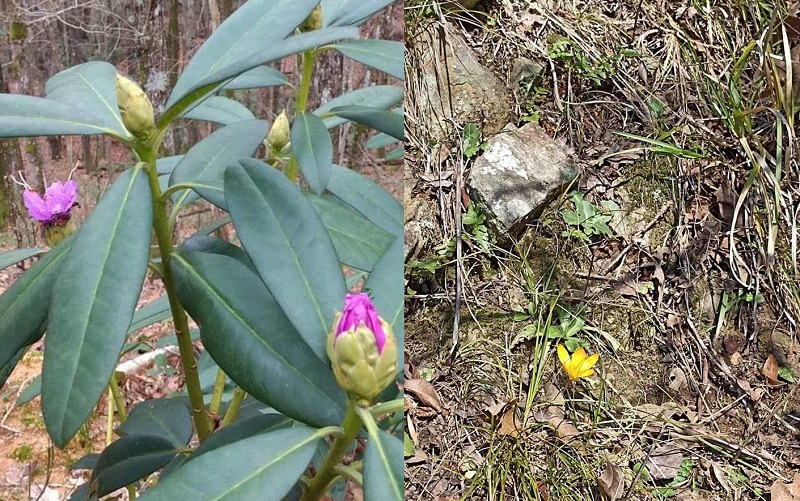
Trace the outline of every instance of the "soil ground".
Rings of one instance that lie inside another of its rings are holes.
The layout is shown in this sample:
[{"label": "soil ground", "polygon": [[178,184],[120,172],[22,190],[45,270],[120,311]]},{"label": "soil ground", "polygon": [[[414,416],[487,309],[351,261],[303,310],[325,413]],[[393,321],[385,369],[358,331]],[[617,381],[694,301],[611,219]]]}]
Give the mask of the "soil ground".
[{"label": "soil ground", "polygon": [[[407,92],[406,109],[417,129],[406,145],[406,221],[424,222],[430,229],[424,246],[406,264],[406,433],[406,498],[415,500],[588,499],[800,499],[800,408],[795,378],[800,376],[797,322],[800,317],[800,278],[796,266],[796,220],[800,199],[793,112],[787,78],[780,68],[786,48],[798,45],[797,12],[768,2],[698,4],[693,2],[514,2],[486,0],[469,12],[455,12],[430,1],[411,1],[406,8],[408,86],[413,89],[423,47],[415,46],[415,30],[451,22],[514,95],[513,124],[537,123],[573,153],[581,177],[510,243],[498,243],[455,186],[461,172],[466,186],[472,154],[466,155],[461,122],[449,141],[437,144],[424,135],[424,105]],[[555,353],[558,344],[600,355],[592,376],[569,381]],[[517,77],[520,60],[535,62],[541,71]],[[462,223],[462,257],[457,256],[457,227]]]}]

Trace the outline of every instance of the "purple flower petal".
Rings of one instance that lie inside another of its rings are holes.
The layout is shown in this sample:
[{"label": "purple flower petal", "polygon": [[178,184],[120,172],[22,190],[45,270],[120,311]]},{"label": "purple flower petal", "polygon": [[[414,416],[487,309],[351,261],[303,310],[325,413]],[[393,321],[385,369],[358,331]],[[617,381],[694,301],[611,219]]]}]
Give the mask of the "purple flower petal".
[{"label": "purple flower petal", "polygon": [[345,300],[345,304],[342,315],[336,330],[336,336],[344,332],[357,328],[360,324],[364,324],[375,336],[378,352],[382,353],[386,340],[386,336],[381,325],[378,315],[367,293],[347,293]]},{"label": "purple flower petal", "polygon": [[24,203],[28,211],[28,213],[31,218],[41,222],[45,222],[51,220],[52,214],[49,210],[45,201],[37,192],[30,190],[25,190],[22,195]]},{"label": "purple flower petal", "polygon": [[71,209],[74,205],[77,197],[77,184],[74,180],[69,180],[63,184],[58,181],[54,182],[47,189],[44,197],[48,207],[53,215],[63,215],[68,214]]}]

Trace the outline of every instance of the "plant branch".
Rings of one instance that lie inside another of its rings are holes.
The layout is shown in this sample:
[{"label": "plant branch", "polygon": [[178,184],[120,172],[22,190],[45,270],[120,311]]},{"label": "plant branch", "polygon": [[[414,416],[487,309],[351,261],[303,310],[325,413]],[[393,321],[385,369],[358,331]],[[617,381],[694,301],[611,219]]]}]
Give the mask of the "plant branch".
[{"label": "plant branch", "polygon": [[342,459],[349,449],[361,429],[362,425],[361,420],[356,411],[356,404],[349,396],[345,416],[342,424],[343,434],[335,439],[324,461],[319,470],[311,480],[300,501],[318,501],[325,493],[331,485],[331,483],[337,475],[336,468],[340,464]]},{"label": "plant branch", "polygon": [[[311,50],[303,53],[302,58],[302,73],[300,85],[295,104],[295,118],[300,114],[307,110],[308,100],[313,73],[314,64],[316,56],[316,50]],[[291,155],[285,171],[286,176],[293,182],[297,182],[299,168],[295,156]]]},{"label": "plant branch", "polygon": [[220,425],[221,429],[235,421],[238,416],[242,403],[247,394],[244,390],[239,387],[235,387],[234,394],[229,404],[224,417]]},{"label": "plant branch", "polygon": [[137,149],[140,159],[147,163],[147,171],[153,202],[153,225],[161,257],[162,278],[169,301],[176,332],[181,362],[190,403],[193,420],[200,441],[204,440],[211,434],[212,430],[209,419],[204,406],[202,390],[199,379],[197,364],[194,356],[187,315],[177,296],[177,292],[170,266],[171,257],[174,250],[171,233],[168,224],[165,206],[166,202],[162,199],[156,167],[156,152],[150,145],[143,145],[139,144]]},{"label": "plant branch", "polygon": [[219,411],[226,381],[226,373],[220,368],[218,368],[212,396],[209,408],[209,412],[213,415],[217,414]]}]

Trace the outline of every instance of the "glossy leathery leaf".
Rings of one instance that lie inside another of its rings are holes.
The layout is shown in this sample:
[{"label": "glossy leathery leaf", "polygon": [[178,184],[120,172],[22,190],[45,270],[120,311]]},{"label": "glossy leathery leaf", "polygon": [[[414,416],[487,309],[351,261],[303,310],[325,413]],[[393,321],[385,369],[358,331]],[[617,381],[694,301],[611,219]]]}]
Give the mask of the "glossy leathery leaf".
[{"label": "glossy leathery leaf", "polygon": [[171,312],[168,298],[165,294],[150,302],[135,312],[128,330],[129,334],[156,323],[170,318]]},{"label": "glossy leathery leaf", "polygon": [[354,209],[330,195],[316,196],[312,194],[307,194],[308,199],[323,222],[330,236],[340,261],[350,267],[369,272],[398,237],[387,232],[376,225]]},{"label": "glossy leathery leaf", "polygon": [[181,300],[192,317],[199,325],[204,346],[229,377],[251,395],[285,415],[314,426],[325,426],[339,423],[344,415],[345,395],[336,383],[330,368],[304,343],[257,275],[236,259],[224,255],[185,251],[174,255],[171,263]]},{"label": "glossy leathery leaf", "polygon": [[22,95],[0,94],[0,138],[57,135],[78,135],[117,134],[116,130],[97,123],[92,116],[82,113],[79,109],[48,99]]},{"label": "glossy leathery leaf", "polygon": [[352,106],[343,106],[330,109],[329,113],[339,117],[353,121],[387,134],[400,140],[404,139],[404,118],[401,114],[381,109],[364,106],[350,105]]},{"label": "glossy leathery leaf", "polygon": [[97,460],[89,482],[89,488],[90,496],[102,497],[120,488],[130,484],[158,470],[168,463],[179,451],[171,441],[160,435],[137,434],[123,437],[115,441],[105,448]]},{"label": "glossy leathery leaf", "polygon": [[150,399],[139,403],[131,411],[127,420],[120,425],[117,430],[121,436],[135,435],[157,435],[169,440],[173,447],[178,448],[185,446],[191,438],[193,431],[189,402],[186,396],[177,396],[170,398]]},{"label": "glossy leathery leaf", "polygon": [[328,190],[341,200],[348,204],[381,228],[397,236],[403,235],[403,209],[400,203],[388,192],[371,180],[350,169],[334,164],[332,168],[331,179],[328,186]]},{"label": "glossy leathery leaf", "polygon": [[243,159],[226,169],[224,186],[227,206],[242,245],[258,270],[261,278],[297,331],[322,361],[328,361],[325,349],[327,333],[333,322],[335,312],[343,307],[346,290],[340,264],[330,236],[316,212],[300,190],[281,173],[272,167],[253,159]]},{"label": "glossy leathery leaf", "polygon": [[246,252],[241,248],[227,241],[205,235],[195,235],[185,241],[179,250],[182,251],[193,251],[225,255],[234,258],[247,266],[252,272],[257,273],[256,269]]},{"label": "glossy leathery leaf", "polygon": [[34,257],[45,252],[45,249],[35,247],[33,248],[26,248],[10,250],[0,253],[0,269],[4,269],[13,265],[21,262],[32,257]]},{"label": "glossy leathery leaf", "polygon": [[287,85],[290,83],[287,77],[279,71],[273,68],[266,66],[256,66],[240,75],[232,80],[223,87],[224,90],[240,90],[269,87],[274,86]]},{"label": "glossy leathery leaf", "polygon": [[403,238],[398,238],[376,264],[365,283],[364,287],[371,291],[374,305],[378,312],[392,327],[398,346],[398,371],[402,371],[403,363],[404,321],[404,279]]},{"label": "glossy leathery leaf", "polygon": [[214,122],[224,125],[228,125],[243,120],[253,120],[256,118],[249,109],[237,101],[224,97],[218,96],[214,96],[207,99],[187,113],[182,116],[185,118]]},{"label": "glossy leathery leaf", "polygon": [[396,0],[322,0],[323,19],[325,26],[336,25],[344,26],[359,25],[371,16],[395,1]]},{"label": "glossy leathery leaf", "polygon": [[91,61],[65,69],[48,79],[45,85],[45,92],[46,98],[72,107],[79,110],[83,116],[91,117],[92,121],[113,131],[118,137],[130,140],[132,136],[123,123],[117,102],[116,85],[116,69],[112,64],[101,61]]},{"label": "glossy leathery leaf", "polygon": [[327,114],[330,109],[338,107],[355,105],[381,109],[388,109],[403,101],[404,92],[401,87],[386,85],[377,85],[354,90],[334,98],[318,108],[312,113],[322,117],[325,124],[329,129],[348,121],[344,118]]},{"label": "glossy leathery leaf", "polygon": [[60,271],[73,239],[69,239],[62,242],[43,256],[13,283],[0,297],[0,365],[6,365],[23,347],[31,344],[41,338],[50,306],[53,286]]},{"label": "glossy leathery leaf", "polygon": [[216,449],[186,463],[138,498],[141,501],[172,501],[176,499],[190,499],[194,501],[253,501],[281,501],[305,470],[321,437],[318,431],[303,427],[279,430],[250,437]]},{"label": "glossy leathery leaf", "polygon": [[[170,179],[170,185],[181,183],[193,183],[204,186],[193,191],[216,205],[225,208],[224,195],[222,190],[224,169],[230,163],[239,158],[252,156],[262,143],[270,127],[266,121],[249,120],[235,123],[218,130],[192,147],[175,168]],[[184,190],[173,195],[173,203],[179,206],[185,205],[193,193],[192,190]]]},{"label": "glossy leathery leaf", "polygon": [[48,432],[59,447],[64,447],[93,410],[98,399],[102,395],[113,372],[131,322],[145,275],[150,248],[152,209],[150,191],[145,173],[139,167],[124,172],[111,186],[72,239],[69,252],[60,268],[52,290],[53,301],[49,311],[47,327],[48,336],[43,365],[42,402],[44,419]]},{"label": "glossy leathery leaf", "polygon": [[404,479],[403,442],[394,436],[378,428],[374,433],[370,433],[364,458],[363,474],[364,500],[369,501],[402,501],[404,497]]},{"label": "glossy leathery leaf", "polygon": [[320,194],[326,189],[329,180],[333,156],[333,148],[330,135],[324,122],[314,114],[308,113],[301,113],[295,119],[291,129],[291,148],[303,174],[308,184],[315,193]]},{"label": "glossy leathery leaf", "polygon": [[401,80],[404,80],[404,46],[403,42],[395,41],[369,39],[351,40],[340,42],[331,47],[343,54],[347,57],[379,70]]}]

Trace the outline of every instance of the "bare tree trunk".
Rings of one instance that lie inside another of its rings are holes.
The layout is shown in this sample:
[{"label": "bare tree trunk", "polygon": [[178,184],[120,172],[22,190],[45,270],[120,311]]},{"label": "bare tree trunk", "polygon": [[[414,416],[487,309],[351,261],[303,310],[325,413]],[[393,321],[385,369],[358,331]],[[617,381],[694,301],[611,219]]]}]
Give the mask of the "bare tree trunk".
[{"label": "bare tree trunk", "polygon": [[221,17],[220,6],[217,0],[208,0],[209,11],[210,17],[211,30],[214,31],[218,27],[221,22]]},{"label": "bare tree trunk", "polygon": [[[8,219],[10,213],[12,202],[12,192],[10,188],[10,175],[16,171],[22,169],[22,161],[18,139],[5,139],[0,141],[0,227],[4,227]],[[8,93],[8,88],[3,76],[1,60],[0,63],[0,92],[4,93]]]},{"label": "bare tree trunk", "polygon": [[[168,66],[169,64],[168,79],[169,88],[173,89],[177,81],[180,63],[180,43],[178,35],[178,0],[170,0],[168,26],[166,43]],[[172,128],[173,150],[173,154],[179,154],[182,150],[182,131],[177,128]]]},{"label": "bare tree trunk", "polygon": [[87,173],[93,173],[96,169],[97,165],[94,158],[91,145],[91,141],[89,136],[81,136],[82,156],[82,162],[85,169]]}]

